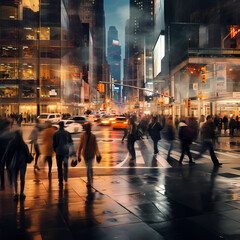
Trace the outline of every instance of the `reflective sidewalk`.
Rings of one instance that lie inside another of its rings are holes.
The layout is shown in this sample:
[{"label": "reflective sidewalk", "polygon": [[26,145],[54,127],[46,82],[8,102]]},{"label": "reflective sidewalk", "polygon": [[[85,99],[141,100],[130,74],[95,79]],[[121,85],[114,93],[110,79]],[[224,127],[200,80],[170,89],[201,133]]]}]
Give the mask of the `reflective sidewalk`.
[{"label": "reflective sidewalk", "polygon": [[200,240],[230,239],[239,240],[240,236],[240,168],[234,170],[239,172],[235,177],[224,168],[213,168],[211,164],[202,166],[198,165],[192,167],[186,166],[168,169],[142,169],[128,168],[116,170],[102,169],[95,170],[93,188],[86,188],[85,169],[70,169],[68,182],[59,191],[56,168],[50,181],[47,177],[47,173],[42,170],[35,176],[31,168],[27,172],[25,193],[27,199],[23,202],[13,202],[12,197],[12,189],[6,185],[6,190],[0,192],[0,239],[19,239],[50,240],[55,239],[60,240],[81,239],[108,240],[117,239],[126,240],[130,239],[145,240],[165,239]]}]

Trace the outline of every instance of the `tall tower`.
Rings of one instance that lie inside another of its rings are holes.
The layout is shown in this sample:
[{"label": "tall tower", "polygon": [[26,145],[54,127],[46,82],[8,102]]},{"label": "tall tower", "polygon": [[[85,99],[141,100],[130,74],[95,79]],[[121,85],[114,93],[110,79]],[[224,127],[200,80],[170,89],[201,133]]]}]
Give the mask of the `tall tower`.
[{"label": "tall tower", "polygon": [[[119,44],[118,33],[118,32],[115,26],[110,26],[108,32],[108,41],[107,56],[107,60],[110,66],[110,70],[112,77],[113,75],[114,80],[119,81],[121,80],[121,48]],[[121,98],[121,87],[119,86],[115,86],[114,91],[114,97],[117,102],[120,102]]]}]

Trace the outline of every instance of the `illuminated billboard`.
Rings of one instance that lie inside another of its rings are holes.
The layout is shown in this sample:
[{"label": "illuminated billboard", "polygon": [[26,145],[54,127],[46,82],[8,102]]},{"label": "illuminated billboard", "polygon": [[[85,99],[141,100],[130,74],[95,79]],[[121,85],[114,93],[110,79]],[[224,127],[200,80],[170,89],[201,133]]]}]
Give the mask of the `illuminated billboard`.
[{"label": "illuminated billboard", "polygon": [[153,51],[154,68],[154,78],[162,71],[161,66],[161,62],[165,55],[165,36],[163,35],[161,35],[159,36]]},{"label": "illuminated billboard", "polygon": [[114,40],[113,39],[112,44],[115,45],[119,46],[119,41],[118,40]]}]

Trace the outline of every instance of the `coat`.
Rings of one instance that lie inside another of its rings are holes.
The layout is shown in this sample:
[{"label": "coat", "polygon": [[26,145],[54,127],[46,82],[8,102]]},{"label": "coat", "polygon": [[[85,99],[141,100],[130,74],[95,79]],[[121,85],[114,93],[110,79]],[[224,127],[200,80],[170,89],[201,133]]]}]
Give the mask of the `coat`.
[{"label": "coat", "polygon": [[156,139],[156,141],[161,139],[160,131],[162,130],[162,127],[160,123],[158,122],[152,122],[149,126],[148,130],[149,134],[154,142]]},{"label": "coat", "polygon": [[54,135],[56,131],[53,127],[48,127],[50,128],[46,128],[43,132],[42,141],[43,139],[43,155],[46,156],[52,156],[54,152],[53,147],[53,135]]},{"label": "coat", "polygon": [[[98,145],[96,140],[96,136],[95,135],[91,133],[89,140],[87,139],[88,137],[86,133],[86,132],[81,136],[79,145],[78,150],[78,154],[77,154],[79,157],[82,156],[85,158],[94,158],[96,154],[97,155],[100,155],[99,148],[98,150]],[[88,144],[87,142],[88,140]]]}]

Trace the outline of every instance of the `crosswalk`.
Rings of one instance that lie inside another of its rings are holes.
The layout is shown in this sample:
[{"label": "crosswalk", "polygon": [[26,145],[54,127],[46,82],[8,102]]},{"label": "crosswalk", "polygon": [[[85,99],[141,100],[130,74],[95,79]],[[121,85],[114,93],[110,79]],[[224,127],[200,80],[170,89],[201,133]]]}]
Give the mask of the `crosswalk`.
[{"label": "crosswalk", "polygon": [[[143,142],[146,148],[142,150],[142,142],[141,144],[139,140],[135,143],[136,155],[136,167],[143,167],[144,165],[149,167],[149,163],[148,165],[149,160],[153,154],[153,146],[152,141],[148,139],[144,139]],[[156,161],[157,159],[158,165],[155,167],[162,168],[171,168],[174,166],[165,158],[167,158],[168,150],[168,143],[163,141],[161,141],[158,146],[159,150],[159,155],[156,156]],[[240,159],[240,154],[236,153],[228,152],[215,151],[218,157],[219,161],[223,162],[232,158],[235,159]],[[202,154],[202,158],[195,160],[197,164],[207,164],[211,163],[211,158],[207,151],[206,154]],[[171,159],[177,163],[178,163],[181,153],[180,147],[171,151]],[[120,167],[127,166],[129,157],[129,153],[128,155],[128,159],[125,158],[123,162],[120,163],[122,164],[116,165],[116,167]],[[188,155],[185,155],[183,161],[183,165],[187,165],[189,164],[189,160],[187,156]],[[193,150],[191,150],[192,155],[194,160],[199,153],[199,151]],[[194,145],[199,145],[199,143],[195,143]],[[175,142],[179,143],[178,141]]]}]

